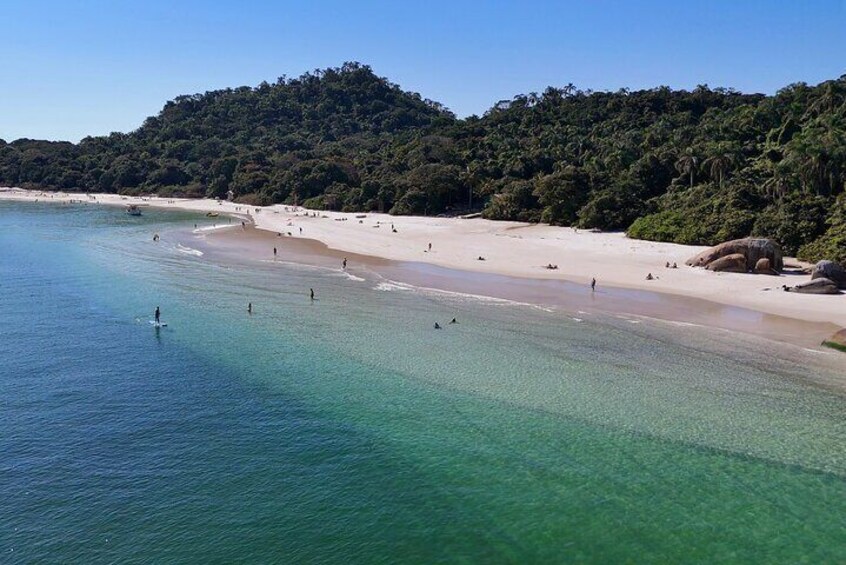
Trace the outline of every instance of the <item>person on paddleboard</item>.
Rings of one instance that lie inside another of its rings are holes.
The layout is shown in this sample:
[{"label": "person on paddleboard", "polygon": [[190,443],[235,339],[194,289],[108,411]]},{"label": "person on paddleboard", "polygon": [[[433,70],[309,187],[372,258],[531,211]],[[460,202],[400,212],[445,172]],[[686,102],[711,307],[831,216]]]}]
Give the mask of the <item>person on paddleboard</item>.
[{"label": "person on paddleboard", "polygon": [[158,325],[160,322],[160,309],[157,305],[154,316],[155,317],[155,321]]}]

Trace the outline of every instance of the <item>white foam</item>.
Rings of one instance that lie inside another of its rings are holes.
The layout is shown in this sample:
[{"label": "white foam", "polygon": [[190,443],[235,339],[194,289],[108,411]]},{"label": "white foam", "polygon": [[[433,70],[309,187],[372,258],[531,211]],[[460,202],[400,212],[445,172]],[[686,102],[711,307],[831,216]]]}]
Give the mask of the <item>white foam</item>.
[{"label": "white foam", "polygon": [[179,252],[194,256],[201,257],[205,254],[200,250],[178,244],[177,244],[176,248]]},{"label": "white foam", "polygon": [[411,291],[415,289],[409,285],[404,285],[399,283],[387,282],[379,282],[374,288],[374,290],[385,291]]},{"label": "white foam", "polygon": [[226,224],[206,226],[201,227],[193,229],[191,233],[198,234],[202,234],[224,229],[231,228],[233,227],[233,224],[227,223]]},{"label": "white foam", "polygon": [[825,356],[837,354],[836,353],[835,351],[834,351],[818,349],[808,348],[803,348],[804,351],[810,353],[820,355],[827,355]]},{"label": "white foam", "polygon": [[495,305],[528,307],[550,313],[554,313],[556,309],[535,304],[477,294],[445,290],[428,287],[416,286],[389,280],[378,283],[373,290],[388,291],[403,291],[408,292],[413,291],[425,294],[449,297],[449,298],[468,299],[477,302],[481,302]]}]

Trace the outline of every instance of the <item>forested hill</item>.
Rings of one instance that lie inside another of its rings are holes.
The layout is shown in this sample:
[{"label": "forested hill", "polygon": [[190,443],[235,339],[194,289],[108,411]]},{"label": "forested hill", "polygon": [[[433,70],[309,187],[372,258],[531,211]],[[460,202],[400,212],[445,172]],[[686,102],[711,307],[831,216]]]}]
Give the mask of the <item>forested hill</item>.
[{"label": "forested hill", "polygon": [[78,144],[24,140],[0,144],[0,184],[83,191],[226,197],[230,191],[240,201],[255,203],[289,202],[319,208],[355,211],[383,210],[398,214],[433,214],[480,210],[489,218],[537,221],[607,230],[625,229],[636,238],[707,244],[748,235],[770,236],[804,258],[846,260],[846,76],[813,87],[801,83],[788,86],[773,96],[747,95],[728,90],[699,87],[691,92],[659,88],[644,91],[588,92],[567,85],[497,103],[483,116],[460,120],[439,104],[400,89],[361,64],[348,63],[341,67],[258,85],[177,98],[133,133],[87,138]]}]

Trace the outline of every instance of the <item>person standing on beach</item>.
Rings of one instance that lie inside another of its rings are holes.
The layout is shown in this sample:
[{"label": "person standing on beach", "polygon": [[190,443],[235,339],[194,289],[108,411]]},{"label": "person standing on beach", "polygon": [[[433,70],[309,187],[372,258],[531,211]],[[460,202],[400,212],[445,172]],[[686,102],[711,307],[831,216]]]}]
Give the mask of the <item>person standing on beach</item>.
[{"label": "person standing on beach", "polygon": [[591,283],[591,288],[592,292],[595,291],[596,281],[596,279],[594,278],[592,278]]},{"label": "person standing on beach", "polygon": [[314,301],[315,300],[315,296],[313,288],[310,288],[310,300]]},{"label": "person standing on beach", "polygon": [[274,258],[276,258],[277,254],[277,248],[275,247],[274,246],[273,251]]}]

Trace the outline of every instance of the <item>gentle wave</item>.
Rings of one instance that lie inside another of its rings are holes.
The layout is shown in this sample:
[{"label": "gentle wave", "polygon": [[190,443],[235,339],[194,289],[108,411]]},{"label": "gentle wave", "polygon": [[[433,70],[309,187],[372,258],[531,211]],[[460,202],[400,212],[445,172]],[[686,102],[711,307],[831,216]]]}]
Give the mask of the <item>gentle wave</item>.
[{"label": "gentle wave", "polygon": [[557,311],[553,308],[530,303],[471,293],[467,293],[412,285],[395,281],[384,281],[377,284],[373,289],[381,291],[390,291],[417,292],[423,294],[470,299],[477,302],[508,306],[519,306],[528,307],[550,313]]},{"label": "gentle wave", "polygon": [[346,272],[342,272],[344,273],[341,273],[344,277],[351,281],[358,282],[364,282],[367,280],[366,279]]},{"label": "gentle wave", "polygon": [[176,250],[182,253],[198,257],[202,257],[204,254],[203,252],[197,249],[185,246],[181,244],[177,244]]}]

